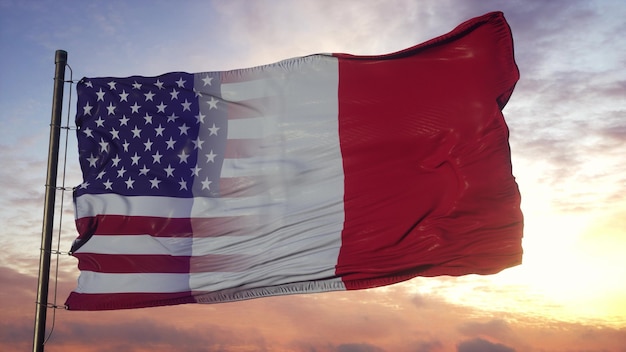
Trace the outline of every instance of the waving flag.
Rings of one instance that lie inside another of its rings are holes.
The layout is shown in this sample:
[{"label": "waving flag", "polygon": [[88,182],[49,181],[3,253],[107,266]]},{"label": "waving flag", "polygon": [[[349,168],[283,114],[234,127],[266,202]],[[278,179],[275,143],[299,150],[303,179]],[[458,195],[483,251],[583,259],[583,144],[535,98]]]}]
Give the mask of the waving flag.
[{"label": "waving flag", "polygon": [[367,288],[400,282],[416,276],[490,274],[521,263],[522,218],[518,188],[511,173],[508,131],[501,113],[518,79],[510,30],[501,13],[490,13],[463,23],[448,34],[399,52],[378,56],[355,56],[344,54],[321,54],[291,59],[265,66],[221,72],[169,73],[157,77],[83,78],[78,85],[77,136],[84,181],[74,192],[78,237],[72,249],[80,270],[78,286],[65,303],[72,310],[120,309],[199,302],[206,303],[240,300],[271,295]]}]

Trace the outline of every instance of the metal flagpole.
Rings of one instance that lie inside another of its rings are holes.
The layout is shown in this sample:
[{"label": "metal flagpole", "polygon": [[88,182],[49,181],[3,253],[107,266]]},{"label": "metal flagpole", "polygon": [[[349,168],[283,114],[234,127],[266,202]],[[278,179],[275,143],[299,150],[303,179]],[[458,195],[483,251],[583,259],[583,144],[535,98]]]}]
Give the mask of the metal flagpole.
[{"label": "metal flagpole", "polygon": [[46,315],[48,307],[48,294],[54,215],[59,146],[64,83],[65,75],[65,68],[67,61],[67,52],[63,50],[57,50],[55,54],[55,71],[50,134],[47,170],[43,220],[40,254],[39,274],[36,307],[35,325],[33,343],[33,352],[43,352],[45,339],[46,325]]}]

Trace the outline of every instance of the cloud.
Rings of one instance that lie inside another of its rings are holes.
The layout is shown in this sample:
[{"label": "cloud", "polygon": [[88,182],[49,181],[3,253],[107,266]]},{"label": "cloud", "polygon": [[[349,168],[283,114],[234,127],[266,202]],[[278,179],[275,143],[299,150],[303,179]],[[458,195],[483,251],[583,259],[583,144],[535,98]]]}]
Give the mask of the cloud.
[{"label": "cloud", "polygon": [[11,321],[0,321],[0,346],[12,346],[14,351],[23,350],[27,350],[27,348],[31,347],[32,336],[32,325],[26,321],[22,320],[17,322]]},{"label": "cloud", "polygon": [[[503,8],[512,28],[516,48],[515,55],[522,75],[511,100],[504,111],[511,131],[510,140],[520,182],[533,180],[533,184],[546,185],[552,198],[554,208],[566,212],[578,212],[594,210],[593,208],[608,209],[615,206],[614,194],[625,191],[622,175],[626,172],[622,157],[626,151],[624,140],[626,106],[621,98],[625,93],[626,76],[623,72],[625,43],[614,39],[619,37],[625,28],[624,22],[606,18],[609,12],[623,13],[625,8],[606,3],[602,6],[585,1],[570,1],[567,5],[530,1],[523,6],[512,4]],[[534,175],[526,175],[519,165],[529,165],[534,171]],[[614,190],[608,190],[606,185],[613,185]]]},{"label": "cloud", "polygon": [[484,322],[478,321],[470,321],[462,323],[458,328],[459,332],[466,336],[471,337],[486,338],[510,345],[516,346],[522,350],[530,350],[531,348],[527,343],[514,332],[509,323],[504,319],[492,319]]},{"label": "cloud", "polygon": [[[626,170],[622,157],[626,151],[626,129],[625,124],[626,106],[620,106],[620,99],[610,95],[613,88],[594,86],[597,74],[563,73],[552,78],[523,83],[519,84],[519,94],[505,113],[511,129],[511,142],[514,159],[521,159],[537,172],[531,176],[536,182],[550,187],[554,192],[556,208],[566,211],[573,210],[588,210],[592,207],[608,208],[615,206],[615,200],[611,198],[614,193],[624,191],[623,176]],[[612,81],[608,86],[622,84]],[[612,184],[613,190],[605,189]],[[523,172],[518,170],[518,174],[526,176]]]},{"label": "cloud", "polygon": [[[227,346],[231,350],[246,346],[255,346],[262,351],[265,344],[263,336],[253,329],[239,329],[231,327],[222,326],[217,322],[203,322],[200,328],[193,330],[179,327],[173,322],[165,321],[148,317],[139,318],[121,319],[114,324],[109,321],[94,322],[87,324],[83,321],[76,321],[60,326],[50,342],[51,345],[63,345],[67,346],[78,345],[88,346],[93,345],[93,341],[110,341],[106,344],[96,345],[95,351],[129,350],[133,348],[137,350],[146,349],[156,351],[169,351],[173,350],[192,351],[218,350]],[[71,339],[58,340],[59,336],[71,336]]]},{"label": "cloud", "polygon": [[464,341],[458,344],[457,349],[458,352],[515,352],[516,350],[502,344],[489,342],[489,341],[479,338]]},{"label": "cloud", "polygon": [[[229,69],[264,64],[290,57],[326,51],[373,55],[401,49],[444,33],[466,19],[493,10],[503,10],[512,28],[522,77],[504,113],[510,127],[515,169],[529,165],[518,180],[530,190],[543,185],[553,208],[575,214],[606,213],[580,240],[586,250],[605,264],[606,271],[575,271],[573,286],[583,287],[604,274],[617,283],[621,243],[626,189],[626,109],[623,98],[626,93],[624,5],[619,2],[570,1],[566,4],[536,0],[506,3],[482,0],[422,2],[408,1],[330,1],[228,2],[150,3],[151,11],[117,2],[104,4],[78,3],[68,7],[55,7],[60,17],[73,19],[59,27],[47,14],[54,3],[1,2],[3,30],[10,38],[8,51],[15,55],[2,59],[10,69],[2,85],[3,124],[0,181],[7,191],[0,200],[1,245],[5,250],[0,260],[1,291],[0,350],[24,350],[30,347],[39,249],[53,49],[66,48],[76,75],[152,75],[175,70],[199,71]],[[211,306],[195,305],[114,312],[57,312],[57,326],[48,348],[52,351],[105,351],[234,350],[357,351],[377,350],[430,352],[441,351],[524,351],[528,350],[573,351],[621,351],[626,344],[623,316],[607,328],[608,322],[565,323],[548,317],[547,301],[520,286],[506,285],[497,286],[470,277],[481,285],[464,289],[466,280],[429,278],[410,281],[422,289],[418,295],[397,286],[384,290],[279,297]],[[76,260],[63,257],[59,282],[60,301],[76,285]],[[70,206],[64,210],[65,223],[61,246],[68,247],[74,235]],[[603,303],[612,291],[599,300],[588,302],[590,310]],[[508,302],[524,302],[514,311],[506,309]],[[71,185],[80,181],[76,168]],[[469,307],[471,298],[479,296],[474,307]],[[181,14],[173,18],[153,14]],[[623,306],[623,295],[613,299]],[[526,191],[525,201],[535,196]]]},{"label": "cloud", "polygon": [[[276,297],[213,305],[186,305],[145,309],[93,312],[56,311],[56,326],[47,348],[53,351],[71,351],[106,352],[119,350],[130,351],[197,351],[214,350],[227,351],[250,350],[267,351],[284,350],[308,352],[315,351],[390,351],[439,352],[457,349],[462,352],[482,350],[500,352],[536,350],[542,349],[558,352],[573,350],[617,350],[626,343],[626,329],[561,322],[511,313],[488,312],[447,303],[437,295],[425,294],[413,296],[400,284],[385,289]],[[0,326],[0,350],[23,350],[31,344],[36,278],[10,268],[0,266],[0,280],[3,284],[0,294],[3,304],[0,312],[4,326]],[[59,284],[59,298],[61,302],[74,286],[73,280],[62,275]]]},{"label": "cloud", "polygon": [[463,324],[458,328],[461,333],[471,336],[476,335],[482,335],[492,337],[497,339],[502,340],[509,337],[512,332],[506,321],[499,319],[495,319],[484,323],[480,322],[467,322]]},{"label": "cloud", "polygon": [[[247,43],[245,50],[235,57],[235,61],[229,60],[233,65],[244,67],[269,63],[295,56],[307,55],[322,52],[339,52],[360,55],[384,54],[406,48],[446,33],[462,22],[476,16],[499,9],[501,5],[482,1],[471,1],[459,3],[458,1],[440,1],[431,3],[400,0],[372,1],[365,3],[357,1],[345,1],[339,2],[331,0],[317,1],[306,0],[297,2],[285,1],[258,1],[253,3],[241,1],[218,2],[213,6],[218,18],[229,19],[220,24],[223,37],[233,44]],[[447,16],[439,16],[443,12]]]},{"label": "cloud", "polygon": [[376,346],[364,343],[352,343],[348,344],[343,344],[339,345],[336,349],[337,352],[381,352],[385,351],[383,349]]},{"label": "cloud", "polygon": [[444,346],[441,341],[437,340],[432,340],[428,341],[421,341],[417,342],[412,346],[411,346],[410,350],[414,352],[431,352],[444,351]]}]

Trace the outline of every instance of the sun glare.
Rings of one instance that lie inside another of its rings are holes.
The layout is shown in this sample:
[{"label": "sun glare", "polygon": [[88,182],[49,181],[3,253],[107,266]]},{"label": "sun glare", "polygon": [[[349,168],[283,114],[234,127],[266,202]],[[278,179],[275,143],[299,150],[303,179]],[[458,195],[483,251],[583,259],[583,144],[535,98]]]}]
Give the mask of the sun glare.
[{"label": "sun glare", "polygon": [[[605,233],[620,231],[614,228],[599,228],[595,226],[593,215],[553,213],[535,214],[527,218],[533,220],[526,223],[525,233],[529,234],[524,241],[524,262],[521,266],[507,270],[490,278],[497,285],[521,285],[528,287],[526,291],[514,293],[521,302],[531,296],[536,300],[543,300],[544,314],[563,320],[601,319],[609,321],[621,326],[626,324],[626,304],[623,298],[626,294],[626,284],[619,277],[626,277],[626,269],[619,267],[620,256],[612,239],[617,237]],[[604,236],[596,241],[598,236],[589,236],[590,232],[605,232]]]},{"label": "sun glare", "polygon": [[537,317],[551,320],[589,323],[600,320],[603,324],[618,327],[626,327],[626,282],[620,278],[626,277],[626,268],[620,248],[626,247],[626,239],[623,221],[618,214],[609,216],[600,210],[594,212],[556,211],[553,206],[554,192],[546,186],[544,190],[526,191],[523,204],[525,219],[524,255],[522,265],[507,269],[495,275],[482,276],[474,275],[456,278],[432,278],[411,280],[409,289],[419,294],[437,295],[452,303],[477,308],[486,313],[497,311]]}]

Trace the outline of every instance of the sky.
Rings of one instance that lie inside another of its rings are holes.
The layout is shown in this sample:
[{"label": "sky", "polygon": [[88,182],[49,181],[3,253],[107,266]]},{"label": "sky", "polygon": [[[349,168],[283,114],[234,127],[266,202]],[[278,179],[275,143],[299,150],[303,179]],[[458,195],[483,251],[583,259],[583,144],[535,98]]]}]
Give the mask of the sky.
[{"label": "sky", "polygon": [[[0,248],[0,351],[28,350],[32,344],[54,68],[54,50],[66,49],[74,81],[84,76],[152,76],[173,71],[201,72],[251,67],[324,51],[364,55],[383,54],[403,49],[448,32],[465,20],[493,11],[503,11],[512,29],[521,78],[504,112],[509,127],[513,170],[520,189],[525,220],[523,264],[492,276],[418,278],[391,286],[371,290],[276,297],[212,305],[189,305],[108,312],[81,312],[49,310],[47,351],[331,351],[343,352],[400,351],[508,352],[513,351],[626,351],[626,195],[626,3],[620,0],[592,1],[391,0],[213,1],[26,1],[0,0]],[[75,236],[71,195],[58,192],[54,246],[67,253]],[[51,286],[50,300],[62,304],[76,283],[78,272],[75,259],[64,254],[51,265],[59,271]],[[70,131],[66,158],[61,154],[61,165],[66,164],[65,180],[60,176],[57,184],[72,187],[81,183],[74,131]],[[75,87],[67,84],[62,120],[74,121]]]}]

